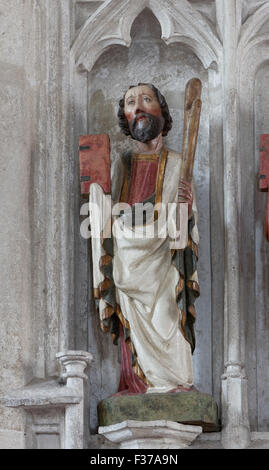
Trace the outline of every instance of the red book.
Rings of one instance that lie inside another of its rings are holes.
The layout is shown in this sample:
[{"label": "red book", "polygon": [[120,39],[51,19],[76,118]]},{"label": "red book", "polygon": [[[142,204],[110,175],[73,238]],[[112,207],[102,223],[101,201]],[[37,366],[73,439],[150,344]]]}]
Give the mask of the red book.
[{"label": "red book", "polygon": [[93,183],[98,183],[103,189],[106,194],[111,194],[110,161],[110,142],[108,134],[98,134],[96,135],[85,135],[79,137],[79,151],[80,171],[81,193],[83,195],[89,194],[90,185]]},{"label": "red book", "polygon": [[260,189],[264,191],[268,191],[269,181],[269,134],[262,134],[260,137]]},{"label": "red book", "polygon": [[[260,177],[259,184],[260,190],[264,191],[268,191],[269,185],[269,134],[264,134],[260,136]],[[265,228],[265,234],[268,242],[269,240],[269,194],[268,192],[267,203],[266,211]]]}]

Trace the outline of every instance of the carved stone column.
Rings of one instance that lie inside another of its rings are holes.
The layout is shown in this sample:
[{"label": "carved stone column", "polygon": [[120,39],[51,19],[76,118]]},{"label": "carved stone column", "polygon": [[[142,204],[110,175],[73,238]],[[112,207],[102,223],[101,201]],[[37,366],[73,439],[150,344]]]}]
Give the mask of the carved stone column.
[{"label": "carved stone column", "polygon": [[70,405],[66,408],[65,415],[65,438],[64,449],[83,449],[86,438],[84,434],[84,386],[84,379],[87,379],[87,375],[83,372],[91,362],[92,358],[92,354],[82,351],[66,351],[58,353],[56,356],[62,368],[63,373],[61,375],[61,379],[66,381],[66,386],[76,394],[81,396],[81,400],[79,404],[74,405]]},{"label": "carved stone column", "polygon": [[[29,75],[32,68],[32,56],[29,44],[33,39],[32,32],[33,22],[32,5],[30,1],[15,1],[11,4],[6,0],[1,0],[1,54],[0,95],[1,107],[0,112],[1,128],[0,132],[1,144],[1,164],[0,173],[1,177],[0,194],[1,201],[0,216],[0,263],[2,268],[0,274],[0,319],[1,323],[0,342],[0,395],[23,385],[32,378],[33,363],[31,330],[32,326],[32,290],[31,267],[31,239],[29,202],[31,185],[32,127],[34,120],[32,106],[35,85]],[[25,425],[23,413],[19,410],[11,410],[0,406],[0,449],[23,448],[25,437]]]},{"label": "carved stone column", "polygon": [[225,301],[224,324],[224,338],[225,372],[222,377],[222,421],[223,425],[222,438],[222,443],[225,448],[243,448],[248,446],[250,438],[247,401],[247,381],[244,371],[244,366],[241,355],[241,345],[240,338],[242,334],[240,327],[240,256],[239,233],[239,184],[238,136],[239,132],[238,117],[238,72],[237,47],[241,24],[241,0],[217,0],[218,17],[222,31],[224,55],[223,64],[223,101],[224,171],[224,210],[225,232]]},{"label": "carved stone column", "polygon": [[86,423],[84,417],[87,412],[85,405],[87,398],[87,394],[84,389],[88,376],[85,371],[92,360],[92,354],[82,351],[65,351],[57,354],[57,358],[61,368],[60,378],[52,378],[45,380],[35,380],[23,388],[12,391],[7,395],[0,397],[0,403],[8,407],[25,411],[26,430],[25,443],[25,447],[31,449],[79,449],[86,448],[88,443],[88,423]]}]

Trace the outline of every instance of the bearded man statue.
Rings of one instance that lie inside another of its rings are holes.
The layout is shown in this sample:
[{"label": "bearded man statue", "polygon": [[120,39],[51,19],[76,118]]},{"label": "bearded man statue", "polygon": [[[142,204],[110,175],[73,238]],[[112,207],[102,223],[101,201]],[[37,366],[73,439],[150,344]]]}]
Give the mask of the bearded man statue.
[{"label": "bearded man statue", "polygon": [[[120,203],[121,210],[112,213],[112,237],[106,237],[104,228],[100,237],[92,238],[93,274],[94,291],[98,299],[101,324],[103,330],[112,334],[113,340],[120,347],[121,373],[118,394],[164,393],[192,390],[194,382],[192,356],[195,346],[194,328],[195,314],[194,302],[199,295],[197,272],[198,241],[197,210],[193,185],[179,179],[182,156],[163,145],[163,139],[172,127],[172,119],[164,96],[151,84],[140,83],[135,86],[131,86],[119,103],[118,119],[121,130],[135,142],[136,148],[123,153],[121,176],[112,176],[113,204]],[[167,221],[169,204],[178,207],[178,202],[188,204],[188,242],[185,249],[176,249],[170,244],[174,236],[167,230],[160,230]],[[92,184],[90,190],[90,200],[94,208],[91,213],[91,228],[96,225],[100,212],[105,213],[103,189],[97,184]]]}]

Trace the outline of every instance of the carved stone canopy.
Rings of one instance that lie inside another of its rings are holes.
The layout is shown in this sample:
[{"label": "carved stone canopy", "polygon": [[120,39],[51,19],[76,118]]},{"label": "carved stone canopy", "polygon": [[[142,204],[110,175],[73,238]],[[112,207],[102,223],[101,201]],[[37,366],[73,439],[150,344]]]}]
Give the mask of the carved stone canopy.
[{"label": "carved stone canopy", "polygon": [[97,60],[106,49],[113,45],[120,45],[129,47],[131,43],[131,28],[133,23],[136,18],[145,8],[149,8],[156,17],[161,25],[162,37],[166,44],[168,45],[174,42],[180,42],[189,46],[199,58],[207,70],[213,62],[218,63],[222,53],[221,43],[219,39],[212,31],[209,25],[198,11],[194,9],[190,3],[186,0],[181,0],[180,5],[175,0],[165,0],[161,2],[154,0],[108,0],[87,20],[78,35],[72,47],[71,53],[76,66],[81,70],[85,70],[90,71]]}]

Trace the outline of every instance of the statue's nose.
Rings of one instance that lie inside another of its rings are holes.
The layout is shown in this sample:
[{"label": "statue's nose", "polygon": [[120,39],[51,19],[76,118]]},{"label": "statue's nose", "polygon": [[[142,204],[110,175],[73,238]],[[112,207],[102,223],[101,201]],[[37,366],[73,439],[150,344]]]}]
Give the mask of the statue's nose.
[{"label": "statue's nose", "polygon": [[137,105],[135,109],[135,115],[140,114],[138,113],[143,113],[144,111],[143,107],[139,105]]}]

